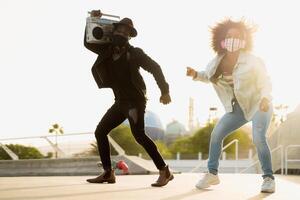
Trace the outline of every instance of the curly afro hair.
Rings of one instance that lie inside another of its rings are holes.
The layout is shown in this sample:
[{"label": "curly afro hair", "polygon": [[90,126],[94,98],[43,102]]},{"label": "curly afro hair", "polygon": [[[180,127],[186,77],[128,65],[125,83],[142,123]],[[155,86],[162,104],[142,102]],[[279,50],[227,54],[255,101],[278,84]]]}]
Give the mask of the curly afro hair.
[{"label": "curly afro hair", "polygon": [[244,38],[246,42],[246,46],[245,46],[244,50],[249,51],[251,51],[253,46],[252,36],[253,34],[257,29],[257,27],[253,25],[251,27],[250,25],[246,23],[244,19],[241,20],[236,22],[232,20],[228,18],[218,23],[213,27],[211,29],[212,38],[211,39],[211,46],[216,53],[220,55],[226,52],[226,50],[221,47],[221,41],[223,41],[224,40],[229,29],[234,28],[238,29],[239,30],[244,34]]}]

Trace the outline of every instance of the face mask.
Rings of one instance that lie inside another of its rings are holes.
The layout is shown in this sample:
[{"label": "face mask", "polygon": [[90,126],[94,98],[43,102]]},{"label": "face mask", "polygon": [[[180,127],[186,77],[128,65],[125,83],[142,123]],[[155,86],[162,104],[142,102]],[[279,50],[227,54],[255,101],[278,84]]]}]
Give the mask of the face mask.
[{"label": "face mask", "polygon": [[114,46],[118,46],[121,47],[125,46],[125,45],[128,41],[128,39],[120,35],[115,35],[113,36],[113,40],[112,42]]},{"label": "face mask", "polygon": [[245,40],[243,40],[236,38],[227,38],[221,42],[221,46],[224,50],[225,49],[230,52],[234,52],[239,50],[245,48],[245,44],[246,44]]}]

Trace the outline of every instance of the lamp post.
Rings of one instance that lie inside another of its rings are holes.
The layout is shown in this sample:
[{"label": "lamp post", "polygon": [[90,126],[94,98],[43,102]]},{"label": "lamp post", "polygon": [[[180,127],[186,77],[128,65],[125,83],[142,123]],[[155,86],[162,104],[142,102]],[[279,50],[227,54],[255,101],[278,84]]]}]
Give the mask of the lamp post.
[{"label": "lamp post", "polygon": [[217,117],[217,107],[210,107],[209,110],[209,118],[208,122],[210,123],[214,123],[213,122]]},{"label": "lamp post", "polygon": [[277,110],[278,110],[278,114],[280,118],[280,123],[282,123],[285,119],[288,107],[287,105],[281,104],[277,106],[275,106],[276,111]]},{"label": "lamp post", "polygon": [[58,147],[57,138],[58,134],[62,134],[64,133],[63,129],[60,125],[56,123],[57,124],[53,124],[51,128],[49,129],[49,133],[54,133],[55,135],[55,148],[56,146],[55,151],[55,158],[56,158],[58,157],[57,152]]}]

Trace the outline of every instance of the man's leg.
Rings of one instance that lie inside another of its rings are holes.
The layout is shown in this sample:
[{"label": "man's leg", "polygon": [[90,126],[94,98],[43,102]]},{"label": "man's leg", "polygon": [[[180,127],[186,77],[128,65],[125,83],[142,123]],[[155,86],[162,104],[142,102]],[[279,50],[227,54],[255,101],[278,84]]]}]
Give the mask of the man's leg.
[{"label": "man's leg", "polygon": [[138,105],[138,106],[131,108],[128,109],[128,116],[127,116],[130,123],[131,130],[135,139],[146,151],[152,159],[158,169],[163,169],[166,165],[155,144],[150,138],[146,135],[144,125],[144,120],[145,106],[143,105]]},{"label": "man's leg", "polygon": [[95,178],[89,179],[87,179],[87,182],[92,183],[115,183],[115,176],[114,171],[111,166],[110,153],[110,148],[108,138],[107,136],[112,129],[116,127],[120,124],[125,120],[125,117],[121,111],[119,106],[116,102],[106,113],[101,120],[97,127],[95,131],[95,135],[97,142],[98,149],[103,166],[104,170],[104,172],[99,176]]},{"label": "man's leg", "polygon": [[122,112],[118,104],[116,102],[106,113],[101,120],[98,125],[95,131],[95,135],[97,142],[98,149],[103,166],[104,170],[109,170],[111,169],[110,148],[108,139],[107,135],[108,135],[110,131],[122,123],[126,118]]},{"label": "man's leg", "polygon": [[170,172],[169,168],[164,161],[157,148],[155,144],[146,134],[144,128],[144,121],[145,105],[138,105],[133,108],[129,108],[128,111],[128,117],[133,135],[138,143],[143,146],[143,147],[147,152],[152,159],[156,166],[159,170],[159,176],[156,182],[151,184],[151,186],[156,187],[161,187],[167,184],[168,184],[168,182],[174,178],[173,174]]}]

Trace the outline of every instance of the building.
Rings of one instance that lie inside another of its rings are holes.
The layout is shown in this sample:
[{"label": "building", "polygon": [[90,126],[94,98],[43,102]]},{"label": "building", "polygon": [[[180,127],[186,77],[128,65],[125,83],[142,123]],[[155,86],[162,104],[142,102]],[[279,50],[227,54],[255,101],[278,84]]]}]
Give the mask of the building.
[{"label": "building", "polygon": [[[272,154],[272,161],[274,170],[277,171],[282,167],[280,167],[281,161],[281,151],[277,148],[283,147],[283,154],[288,147],[287,154],[288,158],[284,155],[284,160],[286,159],[300,160],[300,122],[300,104],[294,111],[290,113],[286,116],[286,120],[282,122],[279,126],[273,133],[269,135],[268,140],[269,145],[271,150],[274,150]],[[289,162],[288,165],[289,173],[300,174],[300,161],[294,162]],[[294,147],[289,147],[287,146],[294,145]]]},{"label": "building", "polygon": [[[165,131],[161,121],[159,117],[156,113],[152,112],[153,111],[146,110],[145,117],[145,131],[148,136],[153,140],[162,140],[164,139]],[[124,123],[125,125],[129,125],[129,123],[127,119]]]},{"label": "building", "polygon": [[186,134],[186,130],[184,126],[184,125],[179,122],[175,120],[174,120],[168,124],[167,125],[165,136],[165,139],[164,139],[167,144],[169,144],[177,138],[185,134]]}]

